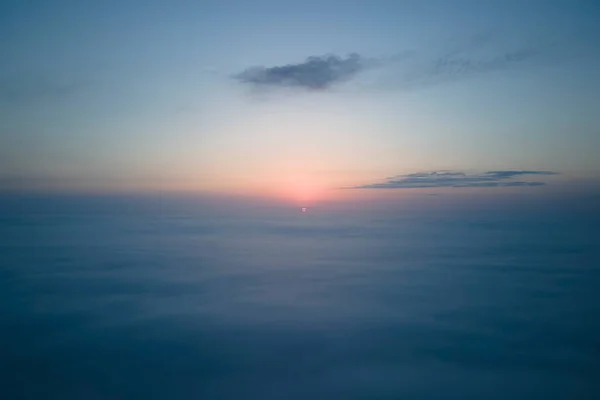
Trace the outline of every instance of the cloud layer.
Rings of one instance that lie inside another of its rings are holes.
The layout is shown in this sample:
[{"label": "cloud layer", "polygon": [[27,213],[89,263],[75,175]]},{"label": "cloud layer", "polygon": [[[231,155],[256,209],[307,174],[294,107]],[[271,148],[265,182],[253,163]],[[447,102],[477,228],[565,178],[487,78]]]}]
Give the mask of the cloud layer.
[{"label": "cloud layer", "polygon": [[352,189],[395,189],[418,188],[438,188],[451,187],[455,188],[476,187],[508,187],[541,186],[546,184],[544,182],[532,181],[515,180],[515,178],[523,176],[539,176],[556,175],[556,172],[546,171],[501,170],[497,171],[489,171],[479,174],[469,174],[457,171],[422,172],[396,176],[388,178],[383,182],[368,184],[352,187]]}]

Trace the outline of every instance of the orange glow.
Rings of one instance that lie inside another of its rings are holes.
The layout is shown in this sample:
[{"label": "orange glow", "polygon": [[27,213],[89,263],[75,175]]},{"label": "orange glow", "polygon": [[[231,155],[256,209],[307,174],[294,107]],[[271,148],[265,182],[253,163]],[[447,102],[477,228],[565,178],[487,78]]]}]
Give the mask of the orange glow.
[{"label": "orange glow", "polygon": [[298,178],[295,179],[291,178],[276,183],[273,187],[275,190],[277,197],[281,198],[286,201],[290,201],[299,206],[304,207],[315,204],[317,202],[326,200],[328,197],[327,189],[324,184],[307,178],[302,179]]}]

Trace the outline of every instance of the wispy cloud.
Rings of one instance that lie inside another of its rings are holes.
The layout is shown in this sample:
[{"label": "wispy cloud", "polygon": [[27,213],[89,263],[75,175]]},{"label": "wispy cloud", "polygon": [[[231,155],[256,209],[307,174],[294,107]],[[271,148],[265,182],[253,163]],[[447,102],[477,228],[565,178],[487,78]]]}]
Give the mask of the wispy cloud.
[{"label": "wispy cloud", "polygon": [[538,186],[545,185],[546,182],[518,180],[514,179],[523,176],[539,176],[556,175],[556,172],[544,171],[504,170],[490,171],[478,174],[468,174],[464,172],[456,171],[447,171],[421,172],[396,176],[388,178],[382,182],[366,184],[349,188],[351,189],[396,189],[419,188],[445,188],[450,187],[454,188],[479,187],[515,187]]},{"label": "wispy cloud", "polygon": [[19,79],[0,81],[0,99],[9,102],[23,102],[62,98],[72,95],[82,90],[89,85],[89,82],[77,81],[62,82],[57,80],[47,79],[26,79],[23,78]]},{"label": "wispy cloud", "polygon": [[234,79],[242,83],[264,88],[298,87],[311,90],[324,90],[357,77],[360,73],[377,68],[387,69],[383,84],[399,90],[417,87],[424,87],[464,78],[478,74],[501,70],[538,59],[542,61],[544,55],[549,55],[556,50],[555,44],[538,42],[509,47],[500,45],[493,34],[480,34],[462,42],[446,46],[437,51],[405,51],[388,57],[370,58],[355,53],[345,58],[336,55],[316,56],[309,57],[303,62],[271,67],[261,66],[249,68],[232,76]]},{"label": "wispy cloud", "polygon": [[478,55],[473,55],[466,52],[453,52],[437,57],[419,60],[413,64],[398,67],[390,78],[391,83],[398,89],[426,87],[462,79],[481,74],[507,69],[533,60],[542,54],[541,50],[533,47],[525,47],[498,54]]}]

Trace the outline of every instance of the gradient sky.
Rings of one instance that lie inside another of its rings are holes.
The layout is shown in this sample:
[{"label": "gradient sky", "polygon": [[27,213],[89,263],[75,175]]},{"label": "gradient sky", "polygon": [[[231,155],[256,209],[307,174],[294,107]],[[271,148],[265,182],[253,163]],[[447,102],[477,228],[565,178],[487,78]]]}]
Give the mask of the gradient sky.
[{"label": "gradient sky", "polygon": [[[497,190],[534,190],[538,182],[557,185],[577,181],[593,182],[600,178],[600,64],[600,5],[595,1],[228,1],[0,1],[0,189],[11,190],[131,191],[154,190],[274,195],[305,202],[326,197],[341,187],[363,187],[362,191],[376,191],[379,184],[391,183],[394,191],[410,190],[398,183],[426,171],[460,171],[483,187],[490,181],[488,171],[530,171],[535,174],[493,175],[498,187],[517,178],[524,183],[493,188]],[[334,54],[344,59],[350,52],[360,55],[361,70],[315,89],[293,79],[283,82],[240,78],[248,68],[259,67],[265,77],[280,65],[302,72],[307,58]],[[448,188],[446,183],[437,184],[440,175],[426,175],[426,188]],[[469,67],[458,70],[448,67],[448,61]]]}]

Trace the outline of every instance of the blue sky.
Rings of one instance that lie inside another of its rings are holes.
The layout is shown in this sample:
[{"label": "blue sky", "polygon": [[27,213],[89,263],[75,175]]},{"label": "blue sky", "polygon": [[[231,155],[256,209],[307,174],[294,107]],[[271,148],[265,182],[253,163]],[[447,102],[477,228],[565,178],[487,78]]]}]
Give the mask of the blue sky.
[{"label": "blue sky", "polygon": [[[0,3],[0,30],[2,58],[0,65],[0,184],[3,189],[49,189],[82,191],[165,190],[273,195],[299,199],[319,198],[340,187],[361,187],[364,191],[396,176],[446,170],[478,177],[489,171],[551,171],[559,174],[516,178],[557,185],[575,181],[594,181],[600,178],[600,121],[600,49],[599,6],[593,1],[335,1],[303,2],[241,1],[4,1]],[[352,52],[358,57],[359,67],[336,78],[326,56],[334,54],[343,63]],[[305,84],[309,77],[325,84],[318,87]],[[518,190],[536,190],[525,185]]]}]

